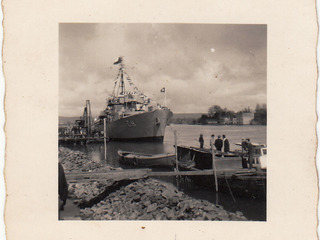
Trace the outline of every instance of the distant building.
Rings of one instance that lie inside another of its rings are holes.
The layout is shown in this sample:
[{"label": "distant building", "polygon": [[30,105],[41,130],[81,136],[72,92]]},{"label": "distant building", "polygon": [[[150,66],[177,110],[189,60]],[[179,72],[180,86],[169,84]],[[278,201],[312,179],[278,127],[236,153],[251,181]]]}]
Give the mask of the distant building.
[{"label": "distant building", "polygon": [[220,117],[219,120],[219,124],[223,124],[221,125],[227,124],[231,124],[232,122],[230,119],[230,117]]},{"label": "distant building", "polygon": [[237,124],[238,123],[237,118],[232,118],[232,124]]},{"label": "distant building", "polygon": [[254,113],[250,112],[239,112],[237,115],[237,124],[242,125],[246,125],[251,124],[251,122],[254,118]]}]

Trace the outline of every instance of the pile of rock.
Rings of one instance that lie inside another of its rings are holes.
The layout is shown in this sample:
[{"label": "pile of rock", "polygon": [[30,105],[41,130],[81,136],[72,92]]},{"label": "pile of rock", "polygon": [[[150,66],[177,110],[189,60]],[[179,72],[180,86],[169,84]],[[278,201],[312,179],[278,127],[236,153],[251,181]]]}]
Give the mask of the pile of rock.
[{"label": "pile of rock", "polygon": [[85,208],[80,211],[80,215],[83,220],[246,220],[246,219],[241,212],[232,213],[225,210],[220,205],[215,205],[207,201],[194,199],[189,197],[183,193],[179,191],[172,185],[152,179],[145,179],[130,184],[117,191],[112,193],[99,203],[90,208]]},{"label": "pile of rock", "polygon": [[[88,159],[86,154],[82,152],[73,150],[63,147],[59,147],[59,160],[63,167],[66,173],[73,172],[92,172],[101,171],[114,170],[114,168],[108,165]],[[97,182],[92,182],[72,183],[68,185],[68,197],[73,200],[77,204],[81,204],[89,201],[97,196],[107,189],[107,187],[113,184],[113,181],[103,182],[95,181]]]},{"label": "pile of rock", "polygon": [[106,165],[105,164],[101,162],[97,162],[87,158],[87,155],[84,153],[79,151],[75,151],[64,147],[59,147],[59,161],[62,165],[64,168],[65,172],[90,172],[99,171],[110,170],[114,169],[113,167]]},{"label": "pile of rock", "polygon": [[73,183],[69,184],[68,187],[68,197],[73,200],[74,203],[78,205],[89,202],[91,200],[96,197],[107,189],[107,188],[113,184],[113,180],[108,180],[110,181],[99,182],[97,181],[93,182]]}]

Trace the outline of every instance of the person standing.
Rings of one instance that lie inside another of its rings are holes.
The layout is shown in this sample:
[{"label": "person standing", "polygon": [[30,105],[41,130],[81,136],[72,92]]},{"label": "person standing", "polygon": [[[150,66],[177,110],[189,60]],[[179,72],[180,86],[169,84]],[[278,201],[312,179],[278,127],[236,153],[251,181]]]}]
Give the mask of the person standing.
[{"label": "person standing", "polygon": [[248,168],[248,161],[246,157],[248,156],[247,153],[247,141],[244,139],[243,138],[241,143],[242,151],[241,157],[242,161],[242,167],[244,168]]},{"label": "person standing", "polygon": [[245,139],[242,139],[242,144],[241,142],[242,150],[243,153],[247,151],[247,143]]},{"label": "person standing", "polygon": [[247,142],[248,159],[249,163],[249,169],[252,169],[253,163],[253,154],[254,148],[251,142],[250,143],[250,139],[247,139],[246,143]]},{"label": "person standing", "polygon": [[66,203],[66,202],[68,195],[68,186],[65,175],[63,167],[61,163],[59,161],[58,166],[58,186],[59,204],[59,210],[63,210]]},{"label": "person standing", "polygon": [[212,150],[215,142],[214,141],[214,139],[215,135],[213,134],[212,133],[210,141],[210,146]]},{"label": "person standing", "polygon": [[230,146],[229,141],[226,137],[226,135],[223,135],[223,141],[224,151],[225,153],[230,151]]},{"label": "person standing", "polygon": [[218,135],[218,137],[215,141],[215,146],[217,151],[221,151],[222,149],[223,144],[223,140],[222,140],[220,135]]},{"label": "person standing", "polygon": [[203,134],[200,134],[199,140],[200,146],[200,148],[203,148],[204,143]]}]

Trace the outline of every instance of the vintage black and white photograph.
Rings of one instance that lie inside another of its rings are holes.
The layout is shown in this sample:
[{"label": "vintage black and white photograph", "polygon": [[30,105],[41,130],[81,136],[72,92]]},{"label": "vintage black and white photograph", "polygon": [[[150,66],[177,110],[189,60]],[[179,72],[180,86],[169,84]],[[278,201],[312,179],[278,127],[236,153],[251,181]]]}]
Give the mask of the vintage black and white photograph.
[{"label": "vintage black and white photograph", "polygon": [[59,23],[59,93],[58,160],[59,220],[168,220],[235,221],[267,221],[267,24],[122,23]]}]

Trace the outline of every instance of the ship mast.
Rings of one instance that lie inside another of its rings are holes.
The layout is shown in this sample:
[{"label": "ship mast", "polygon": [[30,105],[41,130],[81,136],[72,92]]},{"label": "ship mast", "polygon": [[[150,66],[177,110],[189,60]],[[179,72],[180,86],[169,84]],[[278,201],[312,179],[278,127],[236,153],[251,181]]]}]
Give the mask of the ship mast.
[{"label": "ship mast", "polygon": [[[137,87],[136,87],[128,74],[125,70],[125,66],[124,62],[123,57],[119,57],[117,61],[113,63],[115,64],[113,65],[119,65],[119,71],[116,78],[115,79],[115,84],[114,89],[112,95],[113,97],[117,97],[126,95],[126,91],[130,91],[132,88],[132,92],[145,96],[144,94],[139,91]],[[129,84],[129,87],[128,85],[126,89],[126,84]],[[127,81],[125,84],[125,80]]]},{"label": "ship mast", "polygon": [[[117,61],[113,63],[115,64],[113,65],[120,65],[119,72],[117,78],[115,80],[115,87],[113,92],[113,96],[115,96],[124,95],[125,93],[124,73],[124,70],[125,66],[123,62],[123,57],[119,57]],[[119,92],[120,89],[120,94]],[[120,84],[117,84],[118,83]]]},{"label": "ship mast", "polygon": [[120,94],[120,95],[124,95],[125,93],[125,86],[123,77],[123,73],[124,65],[121,61],[120,66],[120,70],[119,68],[120,76],[120,91],[121,89]]}]

